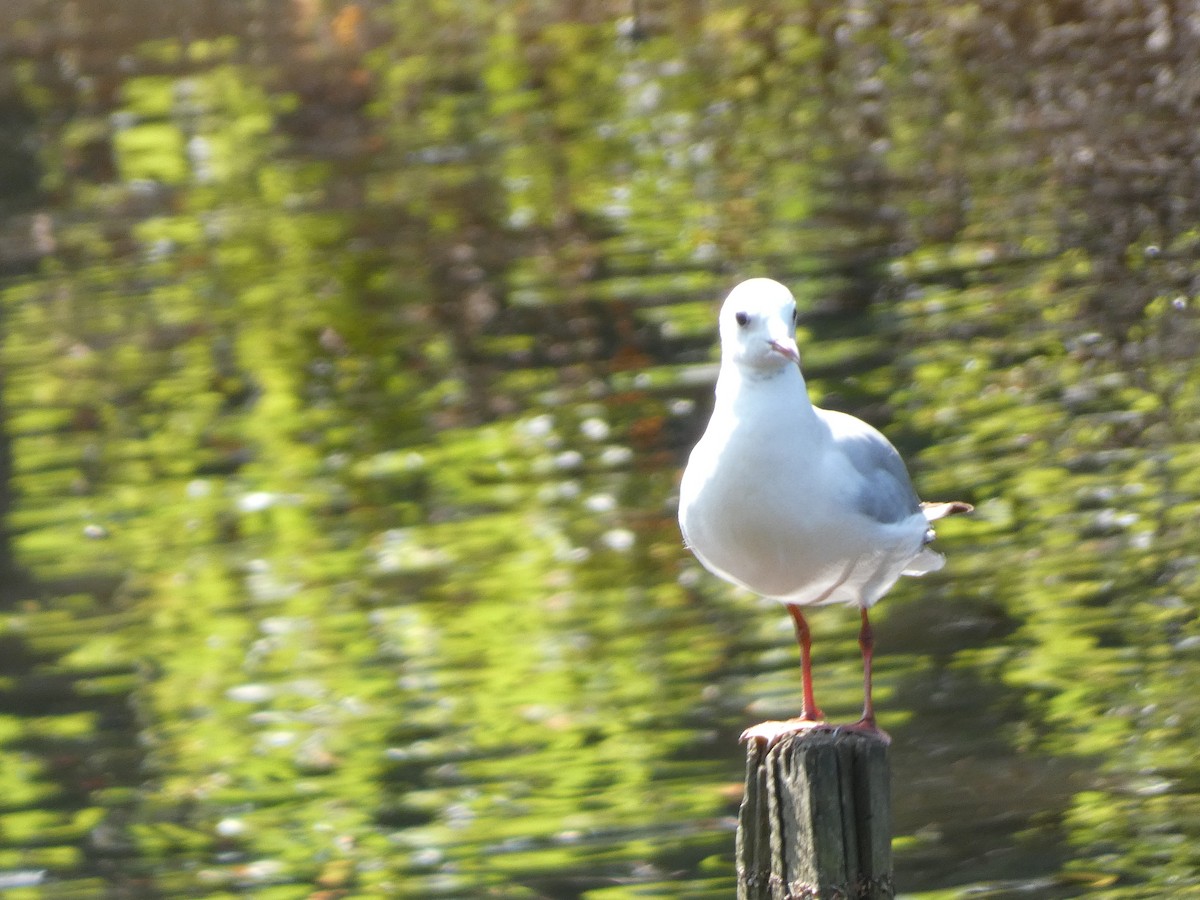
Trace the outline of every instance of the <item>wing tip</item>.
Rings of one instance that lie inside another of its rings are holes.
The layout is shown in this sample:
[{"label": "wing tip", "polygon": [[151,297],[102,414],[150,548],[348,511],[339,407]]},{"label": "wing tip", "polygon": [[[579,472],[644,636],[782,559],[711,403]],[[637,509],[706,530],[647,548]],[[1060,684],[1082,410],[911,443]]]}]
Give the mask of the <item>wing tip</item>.
[{"label": "wing tip", "polygon": [[946,502],[921,502],[921,509],[928,521],[935,521],[950,515],[970,513],[974,511],[974,505],[962,501],[950,501]]}]

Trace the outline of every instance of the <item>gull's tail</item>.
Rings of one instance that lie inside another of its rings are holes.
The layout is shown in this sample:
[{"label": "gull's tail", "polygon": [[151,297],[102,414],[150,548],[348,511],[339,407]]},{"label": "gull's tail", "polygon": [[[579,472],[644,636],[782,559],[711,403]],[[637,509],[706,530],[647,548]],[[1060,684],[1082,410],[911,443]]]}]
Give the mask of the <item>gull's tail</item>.
[{"label": "gull's tail", "polygon": [[[912,576],[925,574],[939,570],[945,565],[945,559],[943,555],[934,551],[927,546],[922,546],[919,552],[908,564],[902,574]],[[971,504],[960,501],[921,503],[921,510],[927,521],[932,522],[950,515],[972,512],[974,508]],[[931,542],[935,536],[934,530],[930,527],[926,532],[924,540],[925,545]]]}]

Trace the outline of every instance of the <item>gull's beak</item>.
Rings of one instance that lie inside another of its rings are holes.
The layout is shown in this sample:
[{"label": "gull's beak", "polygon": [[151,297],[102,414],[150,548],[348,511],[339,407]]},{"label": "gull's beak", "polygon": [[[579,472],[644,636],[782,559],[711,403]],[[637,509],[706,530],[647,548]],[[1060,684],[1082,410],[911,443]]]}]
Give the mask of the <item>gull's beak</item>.
[{"label": "gull's beak", "polygon": [[793,338],[784,336],[786,337],[777,338],[769,341],[769,345],[773,351],[779,354],[794,363],[799,364],[799,354],[797,344]]}]

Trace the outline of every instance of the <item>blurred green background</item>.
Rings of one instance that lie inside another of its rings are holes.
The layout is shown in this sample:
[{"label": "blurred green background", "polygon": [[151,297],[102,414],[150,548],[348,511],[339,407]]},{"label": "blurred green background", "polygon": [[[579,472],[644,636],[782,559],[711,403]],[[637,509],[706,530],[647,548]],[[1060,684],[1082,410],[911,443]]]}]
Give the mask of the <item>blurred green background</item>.
[{"label": "blurred green background", "polygon": [[[707,417],[715,368],[715,310],[728,287],[751,274],[784,280],[802,303],[800,346],[814,400],[871,420],[901,448],[924,497],[971,499],[977,516],[940,527],[943,573],[899,585],[878,609],[876,686],[881,725],[893,734],[896,882],[906,897],[1184,897],[1200,892],[1200,583],[1200,320],[1200,70],[1196,3],[538,0],[217,0],[187,4],[123,0],[5,0],[0,15],[0,885],[4,897],[541,898],[730,897],[744,726],[799,709],[799,673],[786,614],[703,573],[682,547],[674,521],[678,471]],[[813,614],[817,695],[832,718],[854,718],[861,698],[855,615],[837,607]]]}]

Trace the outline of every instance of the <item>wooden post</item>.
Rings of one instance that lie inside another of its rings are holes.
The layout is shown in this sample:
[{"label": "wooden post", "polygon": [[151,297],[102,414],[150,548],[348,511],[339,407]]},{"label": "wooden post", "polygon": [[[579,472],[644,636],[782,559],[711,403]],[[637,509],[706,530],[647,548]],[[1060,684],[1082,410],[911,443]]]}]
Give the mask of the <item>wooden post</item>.
[{"label": "wooden post", "polygon": [[763,741],[748,741],[746,781],[736,840],[738,900],[889,900],[894,897],[891,857],[890,812],[890,766],[886,737],[822,727],[788,736],[765,752]]}]

